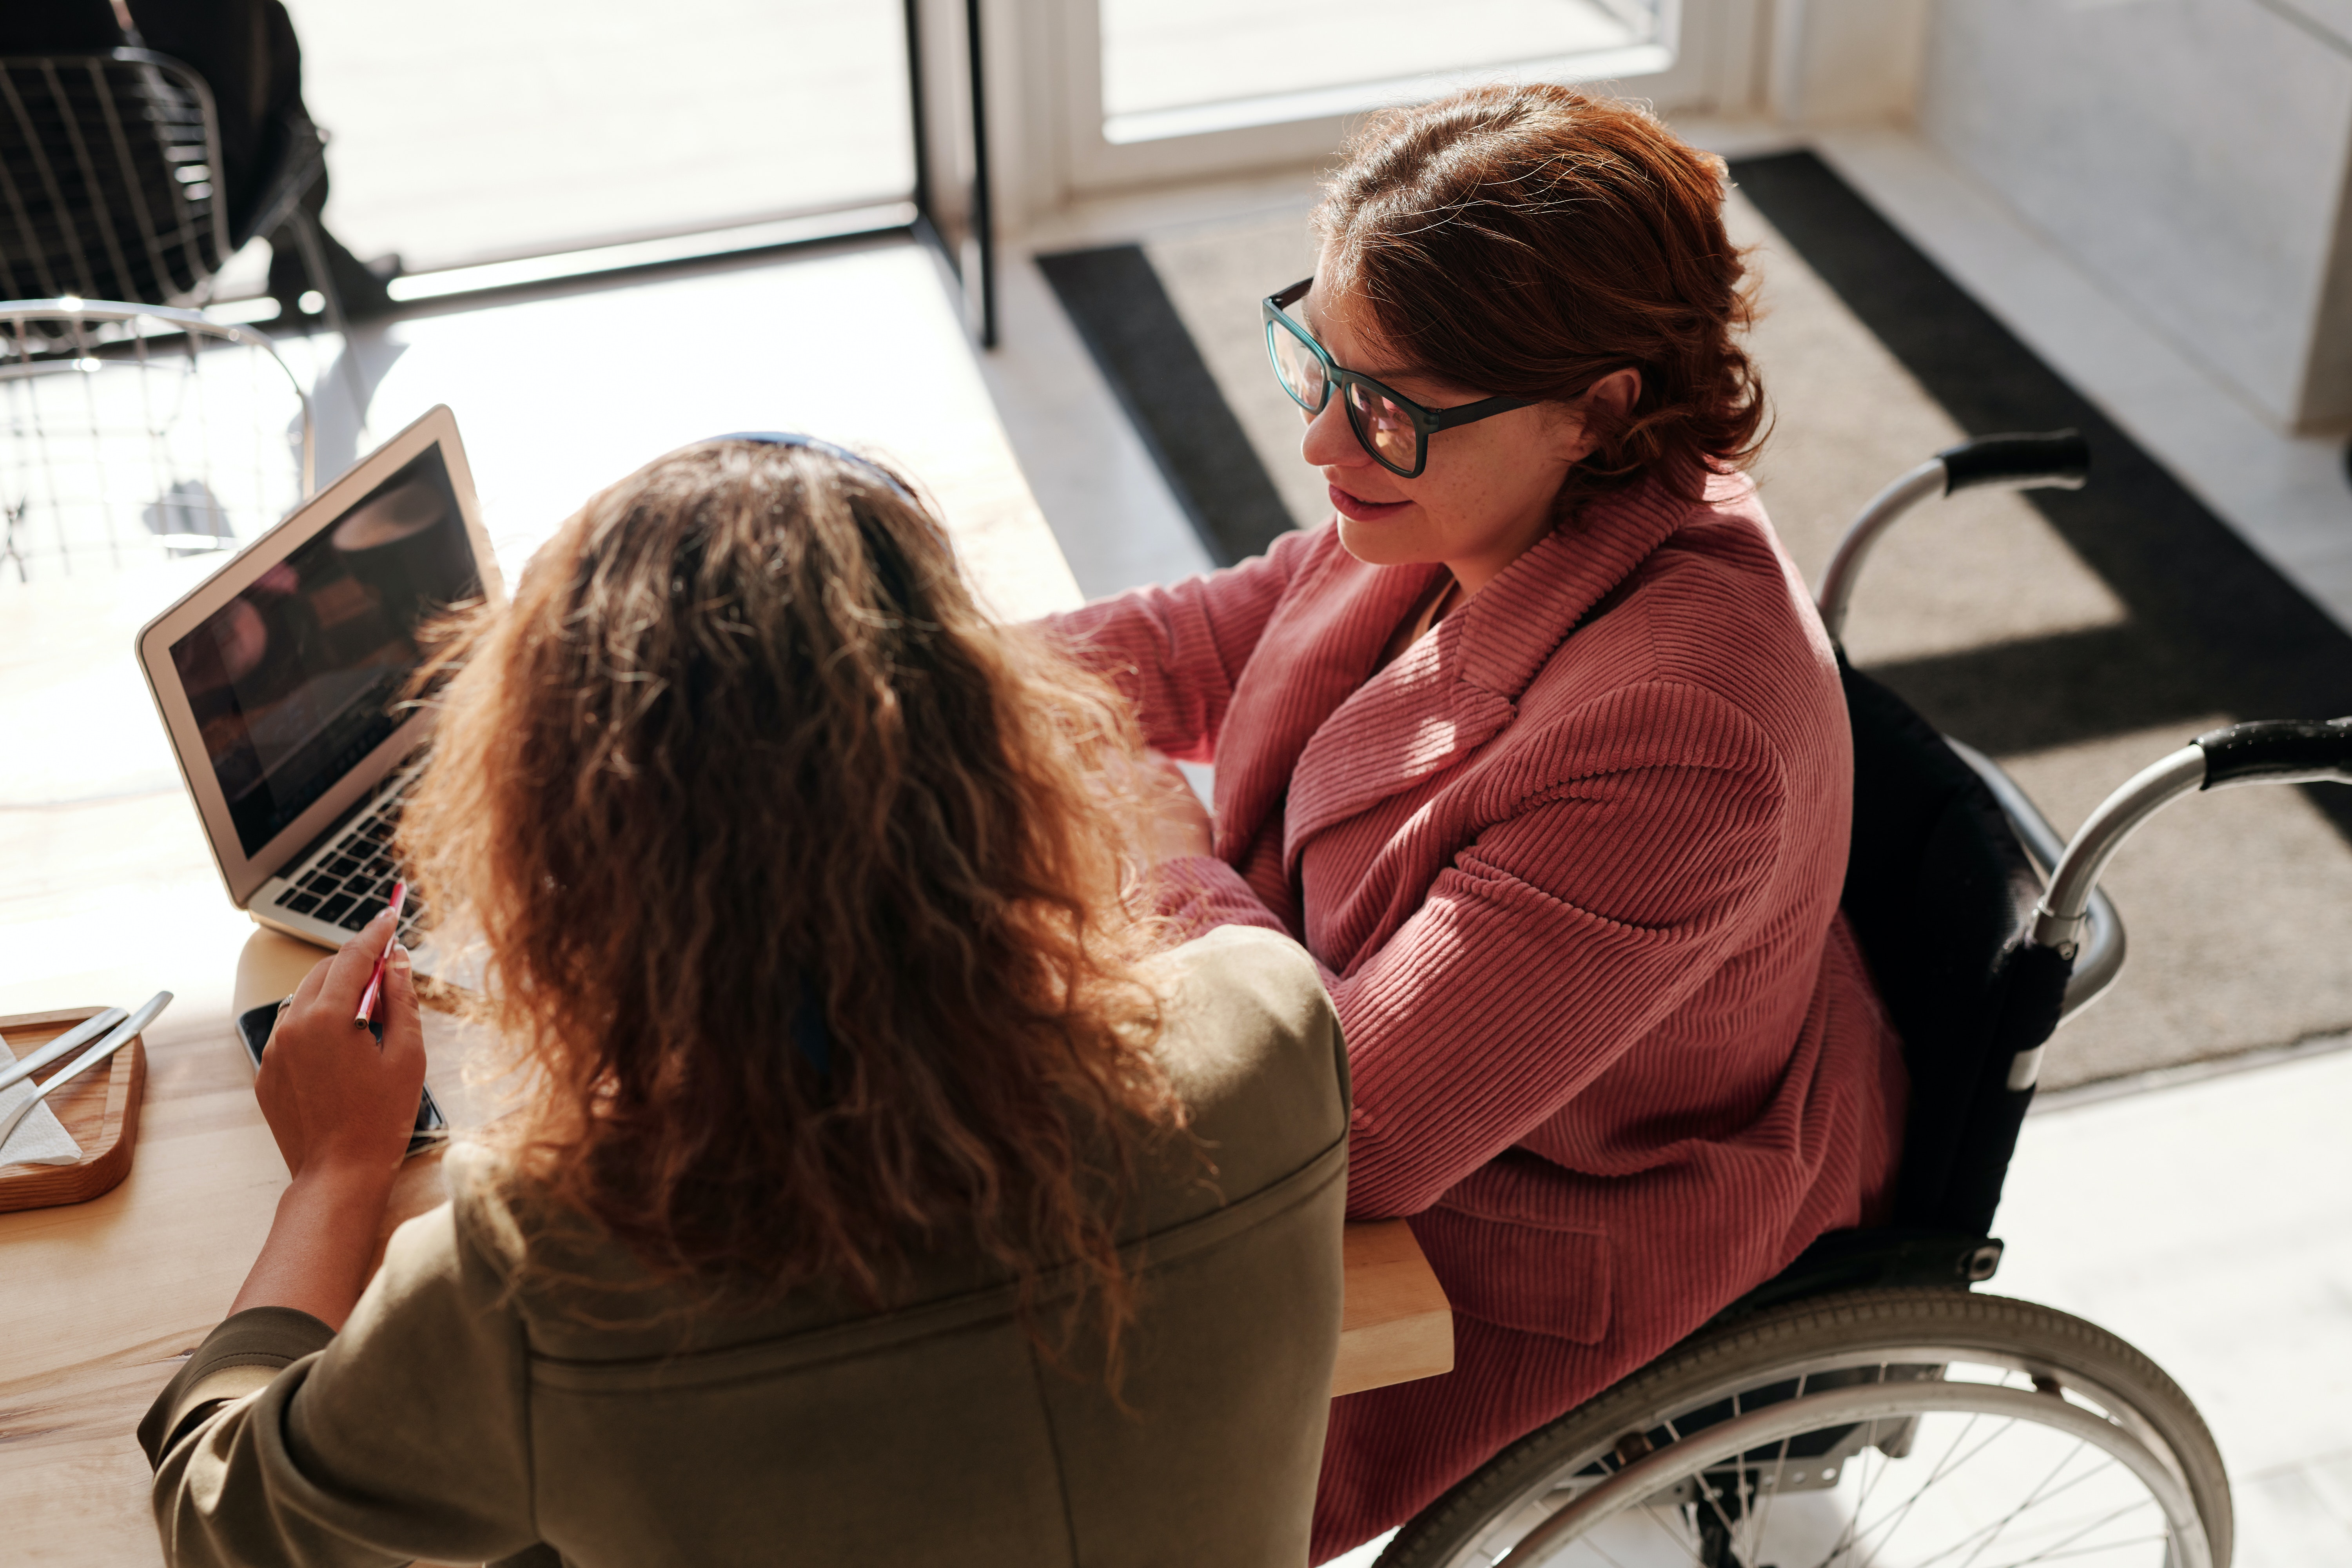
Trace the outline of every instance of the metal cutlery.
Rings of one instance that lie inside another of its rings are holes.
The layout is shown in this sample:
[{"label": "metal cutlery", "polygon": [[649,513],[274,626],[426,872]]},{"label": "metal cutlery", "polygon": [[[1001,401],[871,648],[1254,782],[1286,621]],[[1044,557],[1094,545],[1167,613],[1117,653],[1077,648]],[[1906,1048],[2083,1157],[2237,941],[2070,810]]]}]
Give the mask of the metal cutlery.
[{"label": "metal cutlery", "polygon": [[[172,992],[158,992],[70,1066],[38,1089],[29,1099],[0,1121],[0,1150],[6,1142],[23,1119],[49,1094],[108,1058],[140,1034],[173,1000]],[[36,1055],[42,1058],[54,1054],[54,1047]]]},{"label": "metal cutlery", "polygon": [[0,1069],[0,1089],[5,1089],[121,1024],[130,1016],[121,1007],[110,1007],[77,1026],[26,1058]]}]

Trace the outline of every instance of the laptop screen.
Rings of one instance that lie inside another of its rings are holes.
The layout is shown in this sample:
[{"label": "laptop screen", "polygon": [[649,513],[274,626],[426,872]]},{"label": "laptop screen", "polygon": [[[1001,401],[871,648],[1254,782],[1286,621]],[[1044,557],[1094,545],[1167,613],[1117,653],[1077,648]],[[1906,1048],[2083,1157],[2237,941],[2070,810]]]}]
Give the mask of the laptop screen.
[{"label": "laptop screen", "polygon": [[421,658],[414,635],[419,624],[452,604],[481,595],[481,574],[438,445],[414,459],[171,647],[172,658],[245,854],[251,857],[400,727],[400,695]]}]

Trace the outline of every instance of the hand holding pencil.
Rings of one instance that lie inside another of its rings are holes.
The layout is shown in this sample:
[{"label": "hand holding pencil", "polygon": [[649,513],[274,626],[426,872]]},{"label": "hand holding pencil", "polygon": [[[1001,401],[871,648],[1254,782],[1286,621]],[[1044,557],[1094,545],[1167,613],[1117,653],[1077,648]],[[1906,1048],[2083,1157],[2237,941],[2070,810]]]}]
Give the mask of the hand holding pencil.
[{"label": "hand holding pencil", "polygon": [[[337,954],[315,965],[279,1015],[256,1079],[256,1095],[293,1176],[347,1174],[388,1184],[401,1164],[415,1122],[425,1068],[422,1026],[406,951],[398,944],[395,906],[389,906]],[[356,1026],[379,1015],[383,1025],[382,1045]]]},{"label": "hand holding pencil", "polygon": [[373,1024],[387,963],[398,941],[398,923],[405,905],[407,886],[404,879],[395,881],[386,907],[392,925],[359,1004],[354,1021],[356,1026],[367,1027]]}]

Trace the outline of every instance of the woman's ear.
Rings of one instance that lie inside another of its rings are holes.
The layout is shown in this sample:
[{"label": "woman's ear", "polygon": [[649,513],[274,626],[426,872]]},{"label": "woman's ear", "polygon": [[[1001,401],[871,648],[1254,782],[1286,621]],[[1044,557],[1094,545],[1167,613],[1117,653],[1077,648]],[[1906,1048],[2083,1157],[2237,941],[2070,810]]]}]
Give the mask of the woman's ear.
[{"label": "woman's ear", "polygon": [[1598,448],[1599,437],[1591,433],[1592,415],[1599,414],[1602,424],[1623,421],[1638,399],[1643,386],[1639,369],[1628,366],[1610,373],[1593,384],[1577,404],[1566,456],[1570,463],[1581,461]]}]

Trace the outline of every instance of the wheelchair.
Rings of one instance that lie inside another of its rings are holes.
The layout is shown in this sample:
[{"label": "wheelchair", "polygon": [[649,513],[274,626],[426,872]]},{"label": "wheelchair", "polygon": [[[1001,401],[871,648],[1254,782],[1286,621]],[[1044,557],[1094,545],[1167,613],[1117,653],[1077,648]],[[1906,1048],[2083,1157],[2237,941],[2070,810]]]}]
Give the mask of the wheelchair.
[{"label": "wheelchair", "polygon": [[[2135,827],[2185,793],[2239,784],[2352,779],[2352,721],[2244,722],[2200,735],[2118,787],[2067,843],[1992,761],[1938,733],[1899,698],[1849,666],[1839,648],[1856,756],[1854,820],[1843,904],[1904,1042],[1912,1095],[1893,1219],[1886,1228],[1832,1233],[1660,1359],[1502,1451],[1403,1527],[1377,1559],[1380,1568],[1685,1564],[1706,1568],[2001,1568],[2058,1561],[2124,1568],[2228,1568],[2233,1520],[2224,1465],[2200,1415],[2163,1370],[2114,1334],[2055,1310],[1977,1292],[2001,1259],[1990,1226],[2048,1037],[2114,981],[2126,955],[2123,925],[2096,880]],[[2080,487],[2089,472],[2087,446],[2074,432],[1979,438],[1950,448],[1888,485],[1851,524],[1822,579],[1819,605],[1834,643],[1863,560],[1886,528],[1918,501],[1969,486]]]}]

